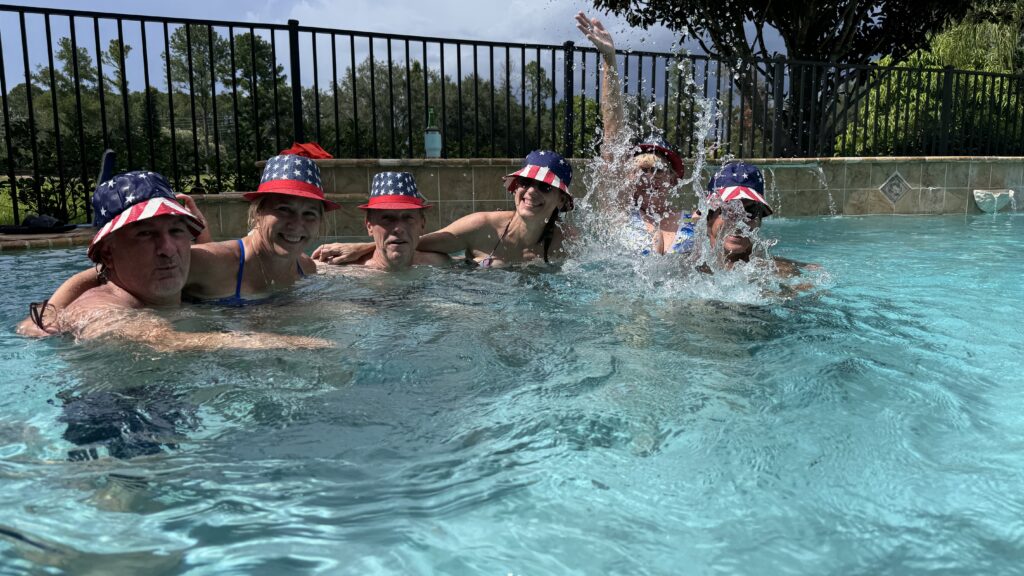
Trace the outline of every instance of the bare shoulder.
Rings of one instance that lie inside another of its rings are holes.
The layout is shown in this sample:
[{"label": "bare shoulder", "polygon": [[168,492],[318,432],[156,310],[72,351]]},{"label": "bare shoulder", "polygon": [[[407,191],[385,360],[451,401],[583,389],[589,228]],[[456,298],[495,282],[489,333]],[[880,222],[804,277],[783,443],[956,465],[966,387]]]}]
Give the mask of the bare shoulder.
[{"label": "bare shoulder", "polygon": [[191,263],[188,280],[184,291],[201,296],[221,286],[226,282],[230,283],[237,273],[240,252],[236,241],[228,241],[192,245],[191,251]]},{"label": "bare shoulder", "polygon": [[105,334],[121,325],[137,306],[137,301],[129,294],[110,285],[106,284],[89,290],[61,311],[58,322],[59,332],[71,333],[80,338],[91,338]]}]

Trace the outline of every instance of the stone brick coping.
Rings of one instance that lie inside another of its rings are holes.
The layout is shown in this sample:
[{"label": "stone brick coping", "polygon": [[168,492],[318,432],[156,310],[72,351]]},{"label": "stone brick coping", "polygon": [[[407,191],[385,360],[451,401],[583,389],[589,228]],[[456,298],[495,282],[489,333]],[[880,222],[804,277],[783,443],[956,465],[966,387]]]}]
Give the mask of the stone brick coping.
[{"label": "stone brick coping", "polygon": [[68,232],[57,234],[30,234],[22,235],[0,234],[0,252],[8,252],[39,248],[58,248],[88,245],[97,229],[91,227],[82,227]]}]

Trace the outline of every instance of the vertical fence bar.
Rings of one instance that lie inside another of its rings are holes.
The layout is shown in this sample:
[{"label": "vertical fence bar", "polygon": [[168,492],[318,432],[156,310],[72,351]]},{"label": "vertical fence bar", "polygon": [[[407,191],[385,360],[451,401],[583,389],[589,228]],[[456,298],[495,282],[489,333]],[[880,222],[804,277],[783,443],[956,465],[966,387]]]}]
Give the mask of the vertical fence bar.
[{"label": "vertical fence bar", "polygon": [[[95,41],[97,75],[97,82],[100,112],[101,127],[103,147],[106,151],[109,147],[108,135],[106,117],[105,99],[104,78],[102,64],[102,51],[98,18],[93,18],[93,25]],[[165,52],[169,55],[169,48],[165,48]],[[171,91],[170,83],[167,90]],[[68,19],[73,21],[73,17]],[[166,22],[164,26],[166,29]]]},{"label": "vertical fence bar", "polygon": [[[728,70],[728,96],[727,113],[725,121],[725,125],[727,132],[726,149],[728,153],[732,153],[733,128],[734,84],[735,86],[734,77],[735,70],[730,63]],[[776,107],[776,114],[778,114],[778,107]]]},{"label": "vertical fence bar", "polygon": [[556,106],[557,84],[556,50],[552,49],[551,52],[551,124],[551,144],[550,149],[557,150],[557,110]]},{"label": "vertical fence bar", "polygon": [[[36,194],[40,195],[38,143],[38,136],[36,128],[32,92],[34,87],[31,80],[31,70],[29,62],[26,25],[24,11],[19,11],[24,73],[26,89],[27,112],[32,153],[33,188]],[[77,61],[77,48],[73,52],[73,56]],[[80,110],[80,97],[77,101],[79,112]]]},{"label": "vertical fence bar", "polygon": [[506,157],[512,157],[512,128],[513,122],[511,108],[511,102],[512,98],[511,93],[511,60],[510,56],[511,46],[505,46],[505,91],[506,113],[506,140],[505,153]]},{"label": "vertical fence bar", "polygon": [[[720,106],[721,88],[721,61],[716,59],[715,86],[715,99],[716,107]],[[715,129],[716,144],[713,155],[715,158],[719,158],[722,139],[724,130],[721,127],[723,120],[716,120]]]},{"label": "vertical fence bar", "polygon": [[[429,76],[427,62],[427,41],[421,42],[422,54],[423,86],[423,101],[424,105],[423,109],[424,117],[424,127],[428,127],[429,117]],[[425,142],[424,144],[424,157],[426,154]]]},{"label": "vertical fence bar", "polygon": [[368,36],[369,54],[370,95],[371,115],[371,144],[373,157],[379,158],[377,120],[376,97],[375,64],[374,49],[374,40],[372,36]]},{"label": "vertical fence bar", "polygon": [[480,105],[479,98],[479,74],[478,51],[478,46],[475,42],[472,46],[473,72],[473,85],[474,103],[473,107],[474,113],[474,157],[480,157],[480,128],[479,109]]},{"label": "vertical fence bar", "polygon": [[463,93],[462,84],[462,68],[461,45],[460,41],[455,43],[456,51],[456,73],[457,105],[456,109],[457,115],[458,137],[458,156],[461,158],[465,157],[464,148],[464,131],[463,118],[464,114],[462,94]]},{"label": "vertical fence bar", "polygon": [[330,33],[331,47],[332,79],[333,104],[335,136],[335,148],[334,155],[336,158],[342,156],[340,140],[341,127],[340,125],[339,110],[338,87],[337,80],[338,76],[337,69],[337,60],[336,33]]},{"label": "vertical fence bar", "polygon": [[[685,60],[678,58],[676,65],[676,93],[675,97],[676,111],[674,138],[674,143],[677,150],[682,150],[682,141],[680,135],[682,120],[682,107],[684,95],[683,75],[684,73],[682,67]],[[666,84],[669,79],[666,76]],[[690,70],[692,74],[692,68]]]},{"label": "vertical fence bar", "polygon": [[541,135],[542,131],[541,126],[541,111],[542,105],[541,82],[542,65],[541,64],[541,50],[538,46],[536,49],[535,61],[536,65],[535,70],[535,93],[536,105],[534,119],[535,119],[536,135],[535,148],[542,148]]},{"label": "vertical fence bar", "polygon": [[5,60],[2,48],[2,31],[0,31],[0,96],[4,118],[4,138],[7,154],[7,174],[10,185],[10,195],[12,206],[14,225],[20,225],[21,221],[17,192],[17,182],[11,134],[9,96],[7,88]]},{"label": "vertical fence bar", "polygon": [[210,65],[211,97],[211,107],[213,123],[215,167],[215,180],[218,192],[223,188],[220,153],[218,118],[216,100],[217,93],[216,86],[216,70],[215,49],[213,26],[207,25],[207,35]]},{"label": "vertical fence bar", "polygon": [[90,201],[90,196],[85,156],[85,140],[84,121],[81,103],[81,77],[78,59],[76,26],[74,18],[69,18],[72,52],[72,57],[77,117],[77,129],[79,137],[79,158],[80,179],[82,183],[83,203],[85,207],[87,221],[92,219],[92,205]]},{"label": "vertical fence bar", "polygon": [[520,76],[521,116],[521,133],[519,155],[525,155],[526,149],[526,106],[527,106],[525,82],[526,76],[526,48],[524,44],[521,48],[521,72]]},{"label": "vertical fence bar", "polygon": [[[181,191],[181,186],[176,142],[177,140],[177,129],[175,124],[173,95],[174,87],[171,64],[168,24],[165,20],[163,24],[164,52],[166,56],[165,67],[167,80],[169,121],[171,137],[171,157],[172,173],[175,189]],[[105,129],[104,130],[104,147],[107,148]],[[102,74],[98,74],[98,79],[102,86]],[[97,35],[97,47],[99,43],[98,26],[96,29]],[[99,93],[102,95],[102,88]]]},{"label": "vertical fence bar", "polygon": [[782,124],[783,120],[781,112],[783,97],[784,99],[784,62],[781,58],[777,58],[773,64],[773,104],[774,110],[772,142],[772,155],[777,158],[783,156],[783,129]]},{"label": "vertical fence bar", "polygon": [[306,142],[302,109],[301,76],[299,46],[299,21],[291,18],[288,23],[290,62],[290,69],[289,74],[291,82],[293,127],[293,137],[295,142]]},{"label": "vertical fence bar", "polygon": [[148,59],[148,46],[145,21],[140,21],[140,26],[143,60],[143,74],[145,93],[145,97],[146,119],[147,127],[146,131],[148,143],[149,161],[149,168],[152,170],[157,170],[155,148],[155,141],[157,137],[153,132],[153,107],[152,98],[150,92],[150,85]]},{"label": "vertical fence bar", "polygon": [[[586,71],[587,51],[581,51],[580,56],[581,67],[580,72],[580,124],[581,146],[583,146],[586,140],[587,130],[586,118],[587,114],[587,104]],[[582,152],[587,155],[587,149]]]},{"label": "vertical fence bar", "polygon": [[117,18],[118,50],[118,57],[119,67],[121,96],[123,109],[125,136],[125,142],[127,150],[128,166],[134,168],[135,164],[134,160],[131,134],[130,119],[130,109],[127,74],[125,59],[125,54],[123,34],[123,19]]},{"label": "vertical fence bar", "polygon": [[319,80],[317,41],[317,33],[313,30],[310,34],[311,40],[311,48],[313,71],[313,87],[314,109],[315,126],[314,131],[317,142],[322,142],[321,118],[320,103]]},{"label": "vertical fence bar", "polygon": [[563,154],[567,159],[574,156],[574,105],[573,101],[574,87],[574,66],[575,62],[574,51],[574,44],[571,40],[563,43],[563,98],[565,102],[565,110],[563,130]]},{"label": "vertical fence bar", "polygon": [[193,169],[195,181],[193,185],[198,185],[200,180],[199,169],[199,157],[198,134],[196,114],[196,108],[194,88],[194,75],[192,54],[191,29],[192,24],[185,24],[187,52],[188,72],[189,92],[191,111],[192,130],[193,142],[193,152],[194,164]]},{"label": "vertical fence bar", "polygon": [[279,103],[276,46],[276,31],[270,28],[271,50],[271,69],[273,81],[273,104],[274,112],[275,152],[282,150],[280,135],[280,120]]},{"label": "vertical fence bar", "polygon": [[[254,27],[249,27],[250,39],[251,85],[252,92],[251,96],[253,105],[253,118],[254,148],[255,160],[259,160],[263,158],[261,148],[261,129],[259,111],[259,93],[258,91],[256,45],[257,38]],[[251,170],[253,166],[247,166]],[[300,85],[300,95],[301,93],[301,83]],[[273,151],[276,154],[278,150]],[[304,136],[304,129],[302,133]]]},{"label": "vertical fence bar", "polygon": [[[952,66],[946,66],[943,75],[942,100],[940,113],[939,126],[946,127],[953,127],[951,114],[952,110],[954,70]],[[949,149],[949,142],[948,138],[949,130],[940,129],[939,149],[940,155],[948,155]]]},{"label": "vertical fence bar", "polygon": [[352,91],[353,119],[354,146],[356,159],[362,157],[358,116],[358,97],[356,69],[355,44],[355,36],[350,34],[350,68]]},{"label": "vertical fence bar", "polygon": [[447,124],[446,89],[445,65],[444,50],[444,42],[439,42],[440,54],[440,64],[441,106],[441,123],[442,151],[441,155],[444,159],[448,157],[447,140]]},{"label": "vertical fence bar", "polygon": [[397,158],[395,134],[396,130],[395,119],[394,91],[393,88],[393,70],[392,41],[390,38],[386,38],[387,46],[388,74],[389,119],[390,154],[392,158]]},{"label": "vertical fence bar", "polygon": [[407,157],[411,158],[414,157],[413,144],[413,116],[411,92],[411,87],[412,79],[411,75],[410,44],[407,38],[404,43],[406,75],[405,79],[406,95],[405,93],[406,107],[407,141]]},{"label": "vertical fence bar", "polygon": [[64,165],[60,132],[60,118],[58,108],[57,92],[55,78],[50,15],[45,13],[44,18],[47,50],[52,111],[52,118],[59,185],[59,207],[61,219],[66,219],[69,215],[67,209],[67,202],[66,185],[64,173]]},{"label": "vertical fence bar", "polygon": [[235,34],[234,27],[228,27],[229,45],[229,52],[231,71],[232,93],[232,109],[234,121],[235,174],[235,190],[239,189],[239,185],[238,181],[241,175],[241,148],[239,124],[238,96],[237,87],[238,82],[237,75],[237,63],[235,45]]},{"label": "vertical fence bar", "polygon": [[495,97],[496,85],[494,73],[494,45],[488,46],[489,54],[489,65],[490,95],[490,144],[489,155],[494,158],[497,154],[496,148],[495,113],[496,115],[495,107],[496,99]]}]

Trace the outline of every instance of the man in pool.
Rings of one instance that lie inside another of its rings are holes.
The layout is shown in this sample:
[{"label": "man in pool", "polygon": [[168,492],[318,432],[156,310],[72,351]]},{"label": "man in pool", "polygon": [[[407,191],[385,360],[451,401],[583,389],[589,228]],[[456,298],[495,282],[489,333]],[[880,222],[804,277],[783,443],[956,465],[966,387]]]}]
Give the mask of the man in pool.
[{"label": "man in pool", "polygon": [[358,207],[366,212],[365,221],[368,235],[373,238],[374,250],[350,264],[359,265],[391,272],[404,270],[417,265],[431,265],[438,266],[450,263],[450,257],[445,254],[417,250],[420,237],[425,231],[426,224],[425,211],[431,207],[419,192],[413,176],[406,172],[384,172],[374,175],[370,198],[366,204]]},{"label": "man in pool", "polygon": [[174,308],[181,303],[181,291],[188,276],[192,240],[199,235],[204,226],[201,220],[177,202],[169,184],[163,176],[152,172],[137,171],[117,175],[99,185],[93,195],[94,225],[99,228],[88,249],[88,257],[97,264],[101,285],[88,290],[52,319],[45,318],[47,307],[45,303],[31,306],[32,319],[42,333],[70,333],[80,339],[115,338],[141,343],[158,350],[213,349],[220,348],[265,348],[326,347],[330,344],[318,339],[265,334],[213,333],[185,333],[174,330],[168,321],[145,309]]}]

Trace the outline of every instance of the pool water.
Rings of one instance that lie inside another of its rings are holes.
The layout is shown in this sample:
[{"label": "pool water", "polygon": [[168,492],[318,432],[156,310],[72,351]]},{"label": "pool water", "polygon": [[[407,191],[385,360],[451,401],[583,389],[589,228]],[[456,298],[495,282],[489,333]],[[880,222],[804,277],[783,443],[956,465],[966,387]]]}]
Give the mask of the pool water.
[{"label": "pool water", "polygon": [[[83,249],[0,255],[7,292],[1,301],[3,370],[0,408],[0,572],[136,573],[527,574],[816,574],[1015,573],[1024,557],[1024,313],[1021,296],[1024,219],[1018,215],[768,219],[762,233],[779,241],[773,253],[820,264],[812,290],[788,299],[734,281],[737,274],[680,275],[667,258],[650,259],[643,270],[588,260],[514,270],[420,270],[402,277],[352,272],[313,278],[287,297],[250,309],[187,306],[174,316],[182,329],[273,331],[320,336],[338,343],[329,351],[161,354],[126,345],[26,340],[12,333],[29,300],[41,298],[85,262]],[[67,461],[69,402],[113,396],[179,447],[127,460]]]}]

